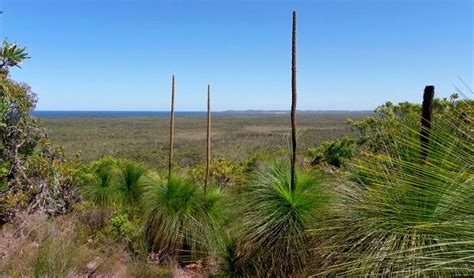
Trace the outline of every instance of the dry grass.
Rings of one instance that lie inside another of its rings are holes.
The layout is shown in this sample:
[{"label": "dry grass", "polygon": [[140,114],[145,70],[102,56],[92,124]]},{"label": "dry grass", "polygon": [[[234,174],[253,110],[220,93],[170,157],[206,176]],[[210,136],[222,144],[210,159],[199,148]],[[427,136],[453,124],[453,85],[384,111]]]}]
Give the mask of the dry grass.
[{"label": "dry grass", "polygon": [[3,226],[0,231],[0,277],[152,277],[199,277],[199,271],[166,267],[159,267],[143,259],[138,258],[130,254],[125,244],[113,241],[110,236],[105,236],[106,227],[110,216],[109,212],[96,208],[87,207],[87,209],[77,210],[69,214],[50,219],[46,215],[40,214],[29,215],[25,214],[18,215],[12,222]]},{"label": "dry grass", "polygon": [[76,230],[77,226],[74,220],[68,217],[59,217],[53,220],[48,220],[46,216],[41,214],[28,215],[24,214],[17,217],[15,221],[2,227],[1,234],[0,248],[2,251],[2,255],[0,263],[1,275],[11,277],[29,277],[33,276],[38,277],[59,277],[76,274],[87,273],[87,263],[97,255],[97,251],[89,248],[85,245],[81,245]]}]

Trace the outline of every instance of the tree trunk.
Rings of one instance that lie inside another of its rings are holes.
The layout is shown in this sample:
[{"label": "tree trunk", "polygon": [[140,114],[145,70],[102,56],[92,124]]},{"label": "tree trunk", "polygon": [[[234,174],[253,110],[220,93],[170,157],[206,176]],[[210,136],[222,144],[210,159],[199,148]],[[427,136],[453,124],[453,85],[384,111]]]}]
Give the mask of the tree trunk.
[{"label": "tree trunk", "polygon": [[434,95],[435,86],[426,86],[424,90],[423,101],[422,106],[421,129],[420,133],[421,153],[421,160],[423,164],[429,152],[430,138],[431,130],[432,112],[432,108]]}]

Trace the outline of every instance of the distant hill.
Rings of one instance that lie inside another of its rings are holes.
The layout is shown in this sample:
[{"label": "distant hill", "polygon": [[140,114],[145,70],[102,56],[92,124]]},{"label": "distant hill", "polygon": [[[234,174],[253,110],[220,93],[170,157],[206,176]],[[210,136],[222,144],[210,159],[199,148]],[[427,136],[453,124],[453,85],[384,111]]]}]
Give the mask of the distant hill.
[{"label": "distant hill", "polygon": [[[291,110],[224,110],[226,111],[215,112],[218,113],[241,114],[289,114]],[[366,110],[368,111],[360,110],[297,110],[297,113],[318,114],[338,113],[336,114],[344,113],[372,113],[372,111]]]}]

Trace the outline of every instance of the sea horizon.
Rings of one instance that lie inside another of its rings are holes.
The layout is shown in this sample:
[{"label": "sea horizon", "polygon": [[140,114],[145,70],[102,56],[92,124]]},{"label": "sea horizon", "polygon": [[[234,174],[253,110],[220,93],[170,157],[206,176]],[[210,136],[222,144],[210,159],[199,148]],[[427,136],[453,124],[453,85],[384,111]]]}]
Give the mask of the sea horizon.
[{"label": "sea horizon", "polygon": [[[169,116],[170,112],[168,111],[126,111],[120,110],[116,111],[112,110],[35,110],[30,113],[33,117],[44,118],[54,118],[77,117],[162,117]],[[290,113],[290,110],[225,110],[221,111],[213,111],[212,114],[216,116],[236,116],[240,115],[244,116],[257,115],[273,115],[286,114]],[[336,113],[368,113],[373,112],[368,110],[299,110],[296,112],[303,114],[321,114],[325,113],[329,114]],[[175,111],[176,116],[181,116],[198,117],[207,115],[207,111]]]}]

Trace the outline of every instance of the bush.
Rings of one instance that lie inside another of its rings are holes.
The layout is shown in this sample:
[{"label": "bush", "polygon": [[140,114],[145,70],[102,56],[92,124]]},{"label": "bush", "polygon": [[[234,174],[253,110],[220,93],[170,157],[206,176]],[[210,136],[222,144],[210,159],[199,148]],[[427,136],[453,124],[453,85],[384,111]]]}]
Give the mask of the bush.
[{"label": "bush", "polygon": [[98,205],[105,206],[123,206],[132,209],[140,209],[143,189],[139,181],[146,174],[146,169],[140,164],[125,160],[121,160],[109,157],[105,157],[97,161],[93,162],[86,166],[78,172],[77,177],[82,195],[85,199],[93,202]]},{"label": "bush", "polygon": [[116,238],[120,240],[127,240],[128,237],[133,233],[134,229],[133,225],[129,222],[128,215],[124,214],[122,214],[111,218],[112,230],[113,233]]},{"label": "bush", "polygon": [[143,165],[129,161],[124,161],[121,167],[123,181],[119,183],[119,188],[124,204],[131,206],[140,206],[143,193],[143,188],[140,183],[140,179],[145,175],[146,171]]},{"label": "bush", "polygon": [[71,178],[70,165],[66,163],[61,149],[49,144],[39,126],[38,120],[30,116],[30,112],[34,110],[37,100],[36,95],[28,84],[17,82],[9,78],[9,68],[19,65],[25,59],[29,58],[24,48],[19,47],[5,40],[0,47],[0,226],[12,219],[17,211],[27,209],[31,212],[38,210],[53,215],[66,212],[75,199],[71,184]]},{"label": "bush", "polygon": [[[396,141],[400,138],[400,134],[408,130],[417,132],[406,133],[414,139],[419,138],[419,134],[421,119],[421,105],[406,102],[396,105],[390,102],[388,102],[383,105],[376,108],[374,112],[375,116],[358,121],[349,121],[349,123],[354,130],[358,131],[361,136],[357,143],[362,145],[363,149],[373,153],[390,153],[390,155],[402,155],[399,152],[399,146]],[[452,119],[458,122],[472,120],[469,111],[472,111],[473,100],[458,100],[458,95],[454,94],[448,99],[433,99],[433,122],[440,121],[447,119]]]},{"label": "bush", "polygon": [[240,266],[251,267],[243,272],[253,271],[256,276],[291,276],[303,273],[308,259],[312,257],[313,253],[309,247],[311,239],[306,232],[326,218],[328,213],[327,208],[330,198],[320,179],[310,172],[298,171],[294,192],[290,190],[290,168],[285,162],[275,161],[257,172],[248,186],[243,187],[236,201],[241,208],[235,231],[238,236]]},{"label": "bush", "polygon": [[144,181],[147,193],[146,207],[148,211],[146,215],[146,237],[148,242],[149,250],[167,254],[174,260],[185,262],[198,259],[206,259],[210,255],[215,254],[220,246],[219,225],[222,218],[222,213],[219,192],[210,190],[207,196],[189,181],[174,176],[169,182],[162,180],[157,174],[149,175]]},{"label": "bush", "polygon": [[328,224],[318,249],[321,253],[319,264],[319,275],[362,276],[383,276],[388,275],[450,277],[474,275],[474,237],[473,174],[472,128],[471,121],[465,121],[472,116],[472,104],[464,106],[468,102],[451,104],[463,109],[435,118],[426,160],[420,160],[421,151],[419,132],[409,126],[399,126],[401,132],[392,134],[393,148],[375,153],[366,153],[354,162],[351,168],[357,177],[363,172],[364,178],[341,188],[340,193],[343,203],[337,207],[339,211],[338,218]]},{"label": "bush", "polygon": [[[210,180],[212,184],[216,185],[221,188],[231,187],[235,187],[243,184],[245,179],[244,167],[232,161],[228,160],[224,158],[219,158],[211,160],[210,171]],[[205,176],[206,167],[207,166],[203,165],[192,167],[188,173],[195,184],[202,184]]]},{"label": "bush", "polygon": [[120,201],[118,191],[120,179],[120,173],[119,161],[110,157],[106,157],[92,163],[84,167],[77,175],[80,187],[80,191],[85,199],[89,200],[98,205],[105,206],[110,206],[116,204]]},{"label": "bush", "polygon": [[343,138],[345,139],[328,142],[324,142],[320,147],[316,148],[309,148],[308,150],[312,160],[311,164],[314,166],[324,162],[328,163],[328,164],[338,168],[342,166],[344,162],[345,162],[353,158],[357,149],[357,145],[355,140],[347,138]]}]

